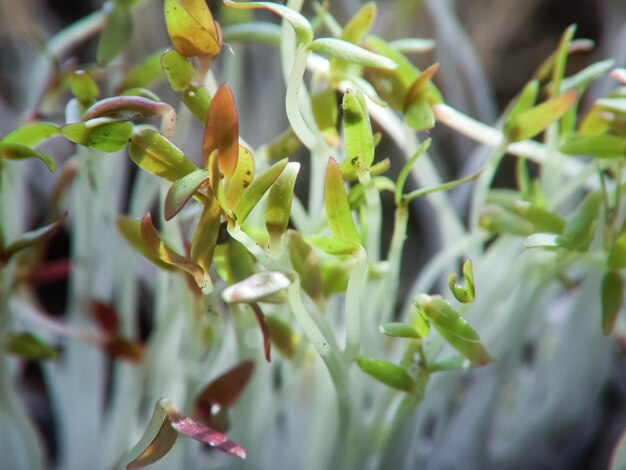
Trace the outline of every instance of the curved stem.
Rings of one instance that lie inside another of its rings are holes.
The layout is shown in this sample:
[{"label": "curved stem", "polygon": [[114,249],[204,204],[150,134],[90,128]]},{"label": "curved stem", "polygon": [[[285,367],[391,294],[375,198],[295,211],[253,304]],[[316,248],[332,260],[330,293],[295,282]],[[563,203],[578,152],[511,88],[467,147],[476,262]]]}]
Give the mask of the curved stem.
[{"label": "curved stem", "polygon": [[361,347],[361,319],[362,309],[360,303],[363,297],[362,293],[367,277],[367,270],[368,266],[367,253],[361,248],[358,252],[356,258],[347,286],[345,302],[346,336],[345,356],[348,361],[352,361],[358,353]]}]

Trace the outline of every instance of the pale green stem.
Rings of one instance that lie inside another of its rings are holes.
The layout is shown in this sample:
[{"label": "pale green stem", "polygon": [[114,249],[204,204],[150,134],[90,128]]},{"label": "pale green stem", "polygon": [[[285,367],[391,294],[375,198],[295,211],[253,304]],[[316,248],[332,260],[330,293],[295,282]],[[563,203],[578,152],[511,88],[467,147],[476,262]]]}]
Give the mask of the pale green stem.
[{"label": "pale green stem", "polygon": [[479,229],[478,225],[480,212],[485,204],[489,190],[497,169],[506,152],[507,145],[504,140],[491,154],[475,184],[471,200],[470,217],[470,229],[475,232]]},{"label": "pale green stem", "polygon": [[367,210],[367,224],[366,249],[368,258],[372,264],[380,261],[380,235],[382,231],[382,212],[379,193],[369,172],[370,171],[358,171],[358,178],[365,191],[365,198]]},{"label": "pale green stem", "polygon": [[358,354],[361,347],[361,316],[363,312],[361,305],[363,298],[363,289],[366,283],[367,277],[368,259],[366,251],[361,247],[356,255],[355,263],[352,269],[349,279],[346,292],[345,303],[346,337],[346,344],[344,352],[346,360],[350,363]]},{"label": "pale green stem", "polygon": [[299,96],[304,74],[306,67],[309,52],[303,44],[297,46],[293,64],[287,83],[286,97],[285,99],[286,113],[290,124],[293,130],[302,143],[312,152],[319,144],[316,136],[305,121],[300,111],[299,106],[300,99]]}]

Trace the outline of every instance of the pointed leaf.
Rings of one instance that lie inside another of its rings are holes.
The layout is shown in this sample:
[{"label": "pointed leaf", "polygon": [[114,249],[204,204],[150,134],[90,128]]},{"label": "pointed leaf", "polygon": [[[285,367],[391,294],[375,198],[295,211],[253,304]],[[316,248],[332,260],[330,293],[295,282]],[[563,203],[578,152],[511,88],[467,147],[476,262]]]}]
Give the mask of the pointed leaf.
[{"label": "pointed leaf", "polygon": [[266,192],[280,175],[288,163],[287,159],[283,159],[272,166],[266,172],[254,179],[250,185],[244,191],[236,205],[234,211],[235,220],[238,224],[242,224]]},{"label": "pointed leaf", "polygon": [[626,157],[626,138],[619,136],[603,134],[585,137],[577,137],[564,143],[560,148],[561,152],[571,155],[589,155],[598,158],[622,158]]},{"label": "pointed leaf", "polygon": [[407,392],[411,392],[414,386],[414,381],[408,373],[401,367],[389,362],[368,357],[361,356],[356,359],[356,363],[362,371],[379,381],[388,386],[395,389]]},{"label": "pointed leaf", "polygon": [[131,9],[124,2],[116,1],[105,3],[105,10],[108,9],[105,21],[105,24],[99,39],[96,53],[97,61],[100,66],[106,65],[126,47],[131,37],[133,29],[133,22]]},{"label": "pointed leaf", "polygon": [[129,147],[129,155],[133,162],[146,171],[169,181],[174,182],[191,173],[199,169],[185,156],[185,154],[159,133],[148,127],[136,127],[131,139]]},{"label": "pointed leaf", "polygon": [[505,121],[505,125],[510,125],[509,123],[518,117],[520,114],[529,110],[534,106],[539,92],[539,84],[538,80],[531,80],[522,90],[507,115]]},{"label": "pointed leaf", "polygon": [[211,408],[215,405],[225,408],[231,407],[237,401],[251,377],[254,370],[254,362],[250,361],[244,361],[215,379],[205,388],[199,393],[195,400],[195,413],[199,420],[203,422],[209,423],[211,419]]},{"label": "pointed leaf", "polygon": [[488,353],[482,344],[478,335],[474,329],[465,321],[461,315],[457,312],[443,299],[422,294],[417,297],[416,302],[417,305],[435,328],[448,343],[474,364],[479,365],[484,365],[490,362],[490,358]]},{"label": "pointed leaf", "polygon": [[613,331],[619,313],[624,303],[624,294],[625,284],[624,279],[619,271],[611,270],[606,273],[602,279],[601,292],[602,320],[602,327],[604,335],[608,335]]},{"label": "pointed leaf", "polygon": [[271,350],[270,333],[268,324],[262,311],[259,305],[253,302],[248,305],[252,310],[259,325],[262,334],[264,349],[264,355],[267,362],[271,362]]},{"label": "pointed leaf", "polygon": [[237,110],[231,88],[227,85],[222,85],[218,89],[212,99],[208,112],[202,148],[204,162],[206,167],[208,164],[208,159],[212,152],[216,151],[219,170],[226,178],[230,177],[235,171],[237,164],[239,149],[238,139],[239,135]]},{"label": "pointed leaf", "polygon": [[439,69],[439,64],[435,63],[422,71],[409,88],[406,95],[404,105],[405,112],[417,101],[423,99],[423,95],[427,90],[428,85],[432,82],[432,79]]},{"label": "pointed leaf", "polygon": [[5,248],[0,247],[0,266],[5,263],[14,255],[18,252],[29,247],[36,245],[50,238],[60,230],[68,219],[68,215],[67,212],[53,223],[35,230],[30,231],[23,234],[16,240]]},{"label": "pointed leaf", "polygon": [[146,246],[141,236],[141,222],[138,220],[123,216],[117,218],[117,228],[121,234],[131,246],[134,250],[162,269],[172,271],[176,269],[175,267],[161,260],[159,256],[149,249]]},{"label": "pointed leaf", "polygon": [[238,9],[266,9],[280,16],[291,25],[298,39],[302,44],[306,45],[310,44],[313,38],[313,30],[307,19],[299,13],[281,4],[266,2],[237,2],[229,0],[223,0],[225,5]]},{"label": "pointed leaf", "polygon": [[56,163],[52,158],[52,157],[44,153],[37,151],[26,145],[1,140],[0,143],[0,165],[3,160],[18,160],[34,158],[42,161],[51,172],[55,171],[56,167]]},{"label": "pointed leaf", "polygon": [[337,58],[350,63],[375,68],[392,70],[396,68],[397,64],[392,60],[382,55],[377,54],[349,42],[340,39],[332,38],[320,38],[315,40],[309,45],[309,49],[313,52],[327,54],[334,58]]},{"label": "pointed leaf", "polygon": [[330,229],[334,236],[340,240],[356,246],[360,246],[360,237],[353,220],[349,205],[346,191],[344,185],[340,167],[333,158],[329,158],[326,169],[325,178],[324,199],[327,218]]},{"label": "pointed leaf", "polygon": [[548,126],[561,117],[573,106],[578,97],[578,92],[574,90],[550,99],[526,111],[521,112],[507,123],[504,130],[509,142],[514,142],[528,139],[533,137],[546,129]]},{"label": "pointed leaf", "polygon": [[114,122],[102,124],[96,127],[91,127],[82,122],[65,125],[61,130],[65,138],[74,143],[108,153],[117,152],[124,148],[128,143],[133,130],[132,124],[125,122]]},{"label": "pointed leaf", "polygon": [[54,347],[47,344],[36,336],[30,333],[7,332],[4,339],[4,349],[9,353],[20,357],[24,359],[36,361],[43,360],[54,359],[58,357],[58,350]]},{"label": "pointed leaf", "polygon": [[251,276],[226,288],[222,293],[223,300],[228,303],[244,303],[263,302],[273,298],[275,294],[280,293],[289,287],[291,281],[288,276],[281,272],[271,271],[255,273]]},{"label": "pointed leaf", "polygon": [[296,162],[291,162],[286,165],[284,170],[276,180],[269,190],[265,215],[265,226],[270,237],[270,243],[276,246],[280,246],[280,241],[283,234],[287,229],[291,213],[291,207],[296,180],[300,167],[300,163]]},{"label": "pointed leaf", "polygon": [[209,272],[220,229],[221,215],[220,207],[215,197],[208,196],[205,200],[204,208],[193,237],[191,244],[191,259],[201,267],[205,273]]},{"label": "pointed leaf", "polygon": [[226,205],[230,208],[235,208],[243,194],[253,181],[255,168],[254,159],[250,150],[245,147],[240,145],[236,168],[234,172],[226,182],[225,191],[225,195]]},{"label": "pointed leaf", "polygon": [[358,44],[372,26],[375,20],[377,11],[376,4],[373,2],[368,2],[360,8],[357,12],[342,29],[341,38],[343,40],[354,44]]},{"label": "pointed leaf", "polygon": [[174,48],[183,55],[187,57],[206,55],[213,57],[217,56],[221,49],[222,42],[220,28],[214,20],[205,0],[165,0],[164,9],[167,30]]},{"label": "pointed leaf", "polygon": [[149,212],[141,219],[140,229],[141,237],[148,251],[165,263],[175,267],[192,275],[200,288],[204,288],[209,283],[208,276],[200,265],[194,262],[190,259],[176,252],[163,241],[153,224]]},{"label": "pointed leaf", "polygon": [[196,170],[174,182],[166,194],[164,205],[164,216],[165,220],[169,220],[176,215],[196,192],[202,184],[208,180],[209,176],[208,170]]}]

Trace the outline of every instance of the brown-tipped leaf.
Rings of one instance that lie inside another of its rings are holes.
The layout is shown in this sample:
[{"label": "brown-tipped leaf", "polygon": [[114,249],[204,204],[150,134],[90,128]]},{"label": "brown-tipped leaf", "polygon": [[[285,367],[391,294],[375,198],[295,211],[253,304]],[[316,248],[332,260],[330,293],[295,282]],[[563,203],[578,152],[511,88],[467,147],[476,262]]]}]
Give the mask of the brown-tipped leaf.
[{"label": "brown-tipped leaf", "polygon": [[233,94],[231,89],[226,83],[218,88],[212,99],[208,112],[202,148],[205,166],[207,166],[210,154],[215,151],[217,155],[219,170],[226,178],[230,177],[235,171],[237,164],[239,149],[238,136],[239,136],[237,111]]},{"label": "brown-tipped leaf", "polygon": [[220,28],[214,20],[205,0],[166,0],[164,4],[164,11],[167,30],[174,48],[183,55],[187,57],[206,55],[213,57],[217,56],[221,49],[222,42]]}]

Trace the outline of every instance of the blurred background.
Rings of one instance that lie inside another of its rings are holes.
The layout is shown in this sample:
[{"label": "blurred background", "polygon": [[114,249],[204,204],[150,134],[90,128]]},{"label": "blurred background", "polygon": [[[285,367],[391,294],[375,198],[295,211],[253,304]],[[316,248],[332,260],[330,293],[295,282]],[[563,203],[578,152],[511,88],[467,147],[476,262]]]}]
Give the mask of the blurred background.
[{"label": "blurred background", "polygon": [[[595,49],[572,54],[567,73],[573,73],[598,60],[614,57],[617,66],[626,67],[626,0],[380,0],[374,32],[385,39],[410,37],[435,38],[437,45],[433,51],[411,57],[420,68],[439,61],[440,70],[435,79],[449,105],[483,122],[495,124],[505,108],[556,46],[564,29],[572,23],[577,23],[576,38],[588,38],[595,42]],[[46,44],[60,30],[102,7],[103,2],[94,0],[0,0],[0,136],[10,132],[31,116],[51,69],[73,63],[93,63],[97,38],[77,45],[65,57],[47,57]],[[626,424],[626,359],[617,344],[594,403],[555,438],[563,440],[557,451],[538,459],[521,458],[519,468],[571,469],[580,470],[605,468],[613,445]],[[283,109],[284,85],[279,72],[279,55],[270,46],[252,46],[237,50],[246,56],[241,72],[242,93],[237,96],[241,134],[254,146],[269,141],[287,126],[286,116],[274,110]],[[439,126],[428,134],[433,137],[432,155],[442,174],[450,179],[467,174],[485,158],[486,150],[463,136]],[[125,67],[148,54],[168,45],[160,1],[146,0],[135,9],[135,26],[128,54],[113,66]],[[405,268],[406,290],[414,276],[438,247],[438,234],[428,231],[429,206],[415,202],[414,211],[421,216],[412,220],[406,257],[412,261]],[[54,424],[37,366],[33,364],[23,371],[23,390],[31,415],[46,438],[48,456],[54,462],[56,450]],[[44,217],[46,199],[54,177],[33,164],[26,206],[31,224],[36,227]],[[52,283],[39,291],[41,301],[51,313],[61,314],[65,309],[65,283]],[[364,2],[357,0],[332,0],[328,6],[340,23],[344,24]],[[62,122],[64,109],[61,100],[44,103],[40,119]],[[53,240],[48,257],[52,259],[67,257],[69,238],[63,233]],[[615,85],[601,79],[583,99],[583,107]],[[512,180],[512,165],[503,164],[495,185],[508,186]],[[50,151],[61,161],[72,153],[69,145],[58,141]],[[380,152],[399,162],[399,151],[383,137]],[[464,191],[457,191],[453,196],[461,213],[466,210]],[[219,19],[221,2],[210,0],[209,4]],[[214,65],[218,78],[225,61],[221,56]],[[164,84],[157,92],[166,99],[172,96]],[[455,468],[442,461],[431,468]],[[306,0],[305,11],[313,15],[313,7]],[[263,19],[274,21],[272,15],[263,15]],[[199,135],[199,125],[190,135]],[[222,55],[232,53],[226,48]]]}]

